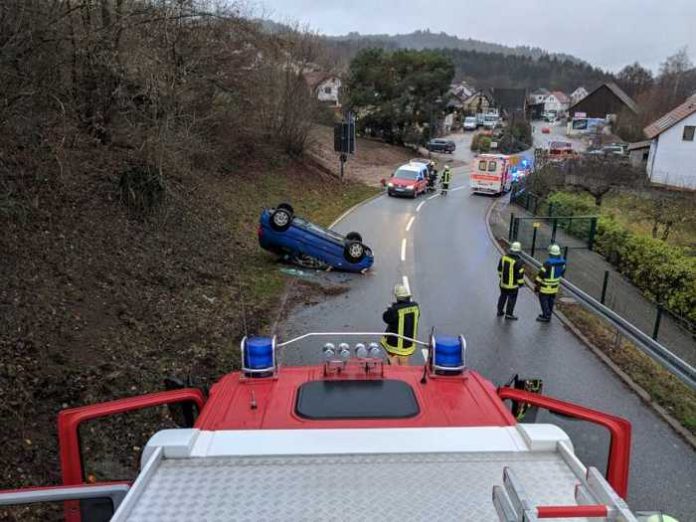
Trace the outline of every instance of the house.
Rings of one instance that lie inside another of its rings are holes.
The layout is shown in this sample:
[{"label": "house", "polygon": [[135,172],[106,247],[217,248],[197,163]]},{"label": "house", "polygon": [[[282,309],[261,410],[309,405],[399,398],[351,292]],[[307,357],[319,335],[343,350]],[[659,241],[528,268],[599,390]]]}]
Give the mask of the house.
[{"label": "house", "polygon": [[571,102],[571,106],[577,103],[588,95],[588,91],[582,86],[580,86],[571,93],[570,98]]},{"label": "house", "polygon": [[527,99],[527,94],[526,89],[500,88],[493,88],[492,94],[495,105],[505,117],[510,119],[516,116],[526,117]]},{"label": "house", "polygon": [[613,82],[609,82],[601,85],[577,102],[573,103],[569,109],[569,113],[572,117],[576,113],[584,113],[586,117],[607,119],[608,115],[617,115],[627,111],[633,114],[638,114],[639,110],[637,104],[617,85]]},{"label": "house", "polygon": [[460,82],[451,84],[450,89],[450,93],[455,96],[461,100],[464,100],[470,96],[475,93],[475,89],[465,81]]},{"label": "house", "polygon": [[651,142],[650,140],[640,141],[641,142],[630,143],[627,148],[629,160],[632,166],[638,168],[645,168],[647,164]]},{"label": "house", "polygon": [[536,105],[543,104],[545,100],[551,92],[545,88],[541,88],[531,92],[528,97],[528,105]]},{"label": "house", "polygon": [[550,93],[547,89],[541,88],[530,93],[527,98],[527,111],[528,119],[533,120],[539,120],[543,118],[544,110],[544,102]]},{"label": "house", "polygon": [[465,113],[470,114],[485,113],[489,108],[493,106],[493,99],[491,93],[481,90],[476,92],[464,100],[462,104],[462,109]]},{"label": "house", "polygon": [[340,107],[339,94],[341,86],[341,81],[339,77],[335,75],[318,71],[314,71],[304,73],[305,80],[310,89],[315,93],[319,101],[328,105],[336,107]]},{"label": "house", "polygon": [[544,110],[546,113],[563,114],[567,111],[570,105],[570,98],[566,94],[561,91],[554,91],[548,95],[544,101]]},{"label": "house", "polygon": [[696,95],[692,95],[686,101],[645,128],[644,133],[651,142],[649,152],[646,169],[649,178],[652,182],[680,188],[696,189]]}]

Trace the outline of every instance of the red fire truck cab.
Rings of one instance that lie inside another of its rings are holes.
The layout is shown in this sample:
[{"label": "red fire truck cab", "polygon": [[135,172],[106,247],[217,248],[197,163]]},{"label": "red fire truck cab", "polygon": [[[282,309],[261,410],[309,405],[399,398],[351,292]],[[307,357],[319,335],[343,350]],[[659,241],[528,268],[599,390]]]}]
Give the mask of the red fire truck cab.
[{"label": "red fire truck cab", "polygon": [[[0,493],[0,505],[57,500],[64,501],[65,520],[160,521],[300,520],[425,520],[434,517],[445,520],[507,521],[588,517],[594,520],[637,520],[622,499],[627,493],[631,428],[623,419],[516,387],[497,387],[466,366],[466,344],[463,337],[435,337],[419,343],[425,362],[422,366],[389,366],[376,339],[382,333],[311,333],[280,344],[275,338],[247,337],[241,343],[242,370],[223,376],[206,397],[200,389],[183,388],[65,410],[58,417],[63,485]],[[133,483],[86,483],[78,431],[82,422],[143,408],[184,403],[198,413],[188,427],[158,431],[143,448],[139,475]],[[579,461],[570,438],[554,424],[519,424],[517,416],[537,407],[606,427],[612,435],[606,476]],[[321,365],[286,368],[277,363],[279,351],[321,339]],[[95,498],[107,499],[113,511],[105,518],[93,517],[86,502]]]}]

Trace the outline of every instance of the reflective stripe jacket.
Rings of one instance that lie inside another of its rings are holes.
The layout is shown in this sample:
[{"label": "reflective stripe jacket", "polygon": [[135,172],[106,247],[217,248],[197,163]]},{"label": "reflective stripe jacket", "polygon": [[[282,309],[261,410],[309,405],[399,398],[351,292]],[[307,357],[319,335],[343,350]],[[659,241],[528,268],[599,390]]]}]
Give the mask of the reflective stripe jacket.
[{"label": "reflective stripe jacket", "polygon": [[443,171],[442,178],[442,182],[445,183],[450,183],[451,181],[451,171],[450,169],[446,169],[444,170]]},{"label": "reflective stripe jacket", "polygon": [[[393,303],[383,314],[383,321],[388,324],[385,332],[399,334],[414,339],[416,338],[420,313],[418,303],[410,301],[397,302]],[[381,343],[385,350],[392,354],[397,355],[408,356],[414,353],[416,347],[415,343],[399,338],[390,336],[386,336],[381,339]]]},{"label": "reflective stripe jacket", "polygon": [[539,288],[539,291],[543,294],[553,295],[557,294],[560,284],[561,278],[563,277],[566,267],[565,259],[559,256],[553,256],[546,260],[539,271],[535,280]]},{"label": "reflective stripe jacket", "polygon": [[498,272],[500,288],[508,290],[518,289],[522,285],[524,284],[524,268],[518,256],[510,254],[502,256],[498,264]]}]

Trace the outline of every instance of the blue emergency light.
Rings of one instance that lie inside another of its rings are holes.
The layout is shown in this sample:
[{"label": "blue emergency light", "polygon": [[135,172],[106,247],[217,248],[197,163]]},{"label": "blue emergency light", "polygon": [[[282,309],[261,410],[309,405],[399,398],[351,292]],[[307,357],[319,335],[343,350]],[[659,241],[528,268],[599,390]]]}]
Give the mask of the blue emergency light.
[{"label": "blue emergency light", "polygon": [[252,377],[260,377],[275,373],[276,367],[276,361],[275,352],[276,342],[275,338],[254,336],[252,337],[244,337],[241,343],[242,359],[242,370],[245,375]]},{"label": "blue emergency light", "polygon": [[436,372],[455,373],[461,373],[465,368],[465,360],[466,342],[463,336],[454,337],[448,336],[433,336],[431,339],[432,359],[431,364],[431,369]]}]

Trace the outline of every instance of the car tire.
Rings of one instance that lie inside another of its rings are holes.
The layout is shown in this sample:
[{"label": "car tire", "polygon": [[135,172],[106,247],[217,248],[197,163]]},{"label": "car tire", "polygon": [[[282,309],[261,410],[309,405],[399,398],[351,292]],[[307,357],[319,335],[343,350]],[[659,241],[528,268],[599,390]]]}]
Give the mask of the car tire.
[{"label": "car tire", "polygon": [[270,217],[270,224],[272,229],[276,231],[281,232],[286,231],[290,227],[293,218],[293,214],[291,210],[286,208],[278,208],[273,211]]},{"label": "car tire", "polygon": [[347,241],[355,241],[362,242],[362,235],[357,232],[351,231],[353,232],[349,232],[346,236]]},{"label": "car tire", "polygon": [[344,252],[344,257],[348,262],[353,263],[357,263],[361,261],[366,255],[366,251],[365,247],[361,242],[357,241],[347,241],[345,245]]},{"label": "car tire", "polygon": [[276,209],[283,209],[287,210],[292,214],[294,215],[294,210],[293,208],[290,204],[286,203],[281,203],[276,206]]}]

